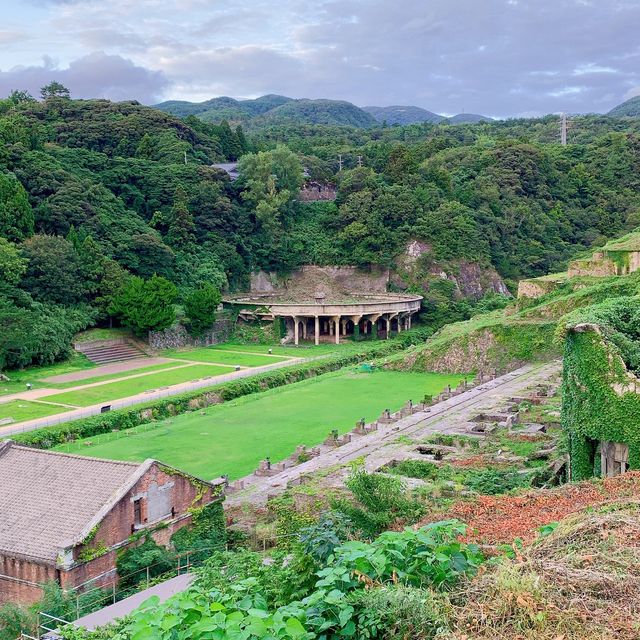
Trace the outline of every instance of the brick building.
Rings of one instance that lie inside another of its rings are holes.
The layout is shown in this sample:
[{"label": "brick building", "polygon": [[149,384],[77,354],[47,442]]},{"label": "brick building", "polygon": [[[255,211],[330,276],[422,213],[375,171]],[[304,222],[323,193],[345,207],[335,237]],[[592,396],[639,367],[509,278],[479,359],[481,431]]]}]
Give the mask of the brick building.
[{"label": "brick building", "polygon": [[0,602],[30,603],[40,599],[42,583],[53,581],[68,589],[90,582],[92,587],[112,582],[115,575],[115,560],[118,550],[138,542],[130,537],[137,532],[149,532],[158,543],[167,545],[174,532],[191,523],[190,509],[223,499],[224,480],[206,482],[154,460],[148,460],[140,464],[99,459],[29,448],[6,441],[0,443]]}]

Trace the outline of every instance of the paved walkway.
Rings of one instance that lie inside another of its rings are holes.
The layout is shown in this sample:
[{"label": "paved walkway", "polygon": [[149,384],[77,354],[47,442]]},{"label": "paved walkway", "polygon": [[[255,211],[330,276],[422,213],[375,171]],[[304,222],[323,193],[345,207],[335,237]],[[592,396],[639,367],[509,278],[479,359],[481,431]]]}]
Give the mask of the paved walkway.
[{"label": "paved walkway", "polygon": [[[41,401],[46,404],[48,402],[42,398],[63,393],[79,391],[93,387],[97,387],[142,377],[146,377],[158,373],[164,373],[178,369],[201,364],[212,366],[227,367],[232,370],[233,365],[222,365],[180,360],[174,360],[175,366],[157,370],[137,373],[133,372],[130,376],[116,377],[105,380],[63,388],[44,388],[26,391],[6,396],[0,396],[0,404],[8,402],[12,400],[35,401]],[[72,406],[77,409],[78,405],[60,405],[63,406]],[[50,404],[60,404],[62,403],[52,402]]]},{"label": "paved walkway", "polygon": [[[555,361],[550,363],[526,366],[435,405],[426,410],[381,427],[377,431],[361,436],[354,435],[351,442],[339,447],[322,447],[323,452],[318,456],[306,462],[287,469],[272,477],[247,476],[244,480],[244,488],[227,496],[225,506],[231,507],[250,502],[259,506],[264,505],[269,497],[285,491],[288,485],[298,483],[305,475],[343,465],[361,457],[365,457],[365,469],[373,471],[395,460],[421,457],[415,452],[416,442],[434,433],[462,434],[469,435],[470,420],[480,413],[496,410],[507,404],[509,398],[542,384],[548,384],[560,371],[562,363]],[[336,479],[335,485],[343,484],[341,479]],[[349,469],[343,469],[343,476]]]},{"label": "paved walkway", "polygon": [[[290,359],[263,366],[243,369],[225,374],[203,378],[199,380],[182,383],[155,390],[151,390],[125,398],[89,406],[59,414],[22,422],[0,428],[0,438],[78,419],[99,414],[104,406],[110,406],[112,410],[145,403],[191,391],[211,387],[238,379],[249,377],[281,368],[292,366],[315,358],[290,358]],[[61,393],[59,389],[54,393]],[[26,399],[22,395],[20,399]],[[200,364],[193,362],[189,364]],[[64,389],[68,391],[73,389]]]},{"label": "paved walkway", "polygon": [[[124,617],[132,612],[148,599],[156,595],[162,602],[176,594],[186,590],[194,580],[195,575],[191,573],[186,573],[160,583],[104,608],[75,620],[72,624],[77,627],[85,628],[90,631]],[[45,640],[56,640],[61,637],[55,631],[45,635]]]},{"label": "paved walkway", "polygon": [[157,365],[172,362],[173,359],[162,357],[142,357],[138,358],[109,364],[96,367],[53,376],[41,379],[41,382],[56,383],[62,383],[80,381],[91,378],[104,376]]}]

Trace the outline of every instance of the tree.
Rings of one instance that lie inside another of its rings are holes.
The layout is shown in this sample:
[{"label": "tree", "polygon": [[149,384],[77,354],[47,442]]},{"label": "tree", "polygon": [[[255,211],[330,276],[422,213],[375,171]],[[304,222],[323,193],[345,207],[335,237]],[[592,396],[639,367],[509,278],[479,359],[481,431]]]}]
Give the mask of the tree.
[{"label": "tree", "polygon": [[87,290],[80,257],[70,242],[59,236],[35,235],[25,241],[21,246],[23,256],[28,260],[27,270],[22,283],[23,287],[33,295],[35,299],[47,302],[63,304],[76,304],[85,298]]},{"label": "tree", "polygon": [[201,335],[211,328],[216,316],[216,311],[221,299],[221,293],[212,285],[208,283],[202,287],[195,290],[185,299],[185,311],[188,318],[188,326],[191,333],[197,336]]},{"label": "tree", "polygon": [[0,172],[0,235],[12,241],[19,241],[31,235],[34,229],[34,215],[25,190],[14,174]]},{"label": "tree", "polygon": [[131,274],[123,268],[116,261],[110,259],[106,259],[103,265],[101,278],[98,287],[96,297],[93,302],[93,306],[98,310],[101,318],[108,318],[111,327],[113,317],[110,310],[116,298],[131,276]]},{"label": "tree", "polygon": [[56,81],[53,81],[48,84],[42,87],[40,91],[41,96],[44,101],[50,98],[61,98],[70,99],[70,92],[65,86],[60,83]]},{"label": "tree", "polygon": [[5,239],[0,237],[0,283],[4,282],[11,285],[17,285],[26,271],[27,264],[27,260],[21,256],[17,247],[13,244]]},{"label": "tree", "polygon": [[303,179],[302,166],[296,155],[285,146],[279,145],[274,150],[255,154],[248,154],[242,157],[239,163],[239,181],[245,188],[242,194],[243,199],[254,208],[258,221],[269,234],[277,234],[281,228],[291,204],[297,196]]},{"label": "tree", "polygon": [[177,187],[174,198],[174,204],[171,211],[171,217],[167,234],[166,239],[169,244],[177,249],[184,249],[195,243],[195,226],[193,218],[187,206],[187,195],[182,187]]},{"label": "tree", "polygon": [[14,90],[9,94],[8,99],[16,105],[25,102],[34,102],[35,99],[28,90]]},{"label": "tree", "polygon": [[137,276],[132,276],[114,297],[113,302],[109,308],[109,313],[120,317],[124,325],[129,327],[138,335],[142,335],[151,330],[162,330],[168,328],[174,323],[176,318],[174,304],[177,294],[177,290],[174,284],[162,277],[154,276],[147,281]]}]

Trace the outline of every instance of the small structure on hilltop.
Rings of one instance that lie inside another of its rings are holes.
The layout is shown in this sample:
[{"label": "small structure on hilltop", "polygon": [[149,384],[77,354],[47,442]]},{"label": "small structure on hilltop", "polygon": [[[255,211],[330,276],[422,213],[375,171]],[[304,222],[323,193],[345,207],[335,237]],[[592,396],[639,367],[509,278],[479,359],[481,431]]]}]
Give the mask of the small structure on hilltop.
[{"label": "small structure on hilltop", "polygon": [[333,201],[336,199],[337,193],[336,185],[331,183],[308,180],[303,185],[298,196],[299,200],[304,202],[325,201]]},{"label": "small structure on hilltop", "polygon": [[640,269],[640,230],[608,243],[601,249],[593,253],[590,258],[571,261],[566,273],[559,273],[520,281],[518,289],[518,298],[537,298],[552,291],[564,283],[570,278],[585,276],[597,278],[628,275]]},{"label": "small structure on hilltop", "polygon": [[140,464],[99,459],[35,449],[5,441],[0,443],[0,602],[31,603],[41,599],[43,583],[54,581],[67,590],[79,587],[90,588],[113,584],[117,577],[115,562],[118,551],[135,544],[149,534],[157,543],[167,545],[175,532],[191,523],[194,509],[223,501],[225,480],[206,482],[151,459]]}]

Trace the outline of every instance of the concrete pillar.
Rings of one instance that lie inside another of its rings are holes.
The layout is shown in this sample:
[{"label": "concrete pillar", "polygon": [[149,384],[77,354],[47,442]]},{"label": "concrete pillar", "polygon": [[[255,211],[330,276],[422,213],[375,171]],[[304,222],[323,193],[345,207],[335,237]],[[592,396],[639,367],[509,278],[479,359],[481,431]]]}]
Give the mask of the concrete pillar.
[{"label": "concrete pillar", "polygon": [[407,329],[411,329],[411,321],[412,317],[411,314],[409,314],[407,319],[408,325]]},{"label": "concrete pillar", "polygon": [[340,343],[340,327],[341,323],[340,320],[340,316],[336,316],[334,320],[335,332],[335,343],[338,344]]},{"label": "concrete pillar", "polygon": [[319,317],[315,315],[315,325],[314,329],[315,345],[319,345],[320,323]]},{"label": "concrete pillar", "polygon": [[391,330],[391,318],[392,317],[388,316],[385,318],[386,324],[386,338],[389,339],[389,337]]},{"label": "concrete pillar", "polygon": [[302,338],[305,339],[307,338],[307,320],[305,317],[302,322]]},{"label": "concrete pillar", "polygon": [[298,321],[297,317],[293,316],[294,328],[294,343],[297,347],[299,344],[299,328]]}]

